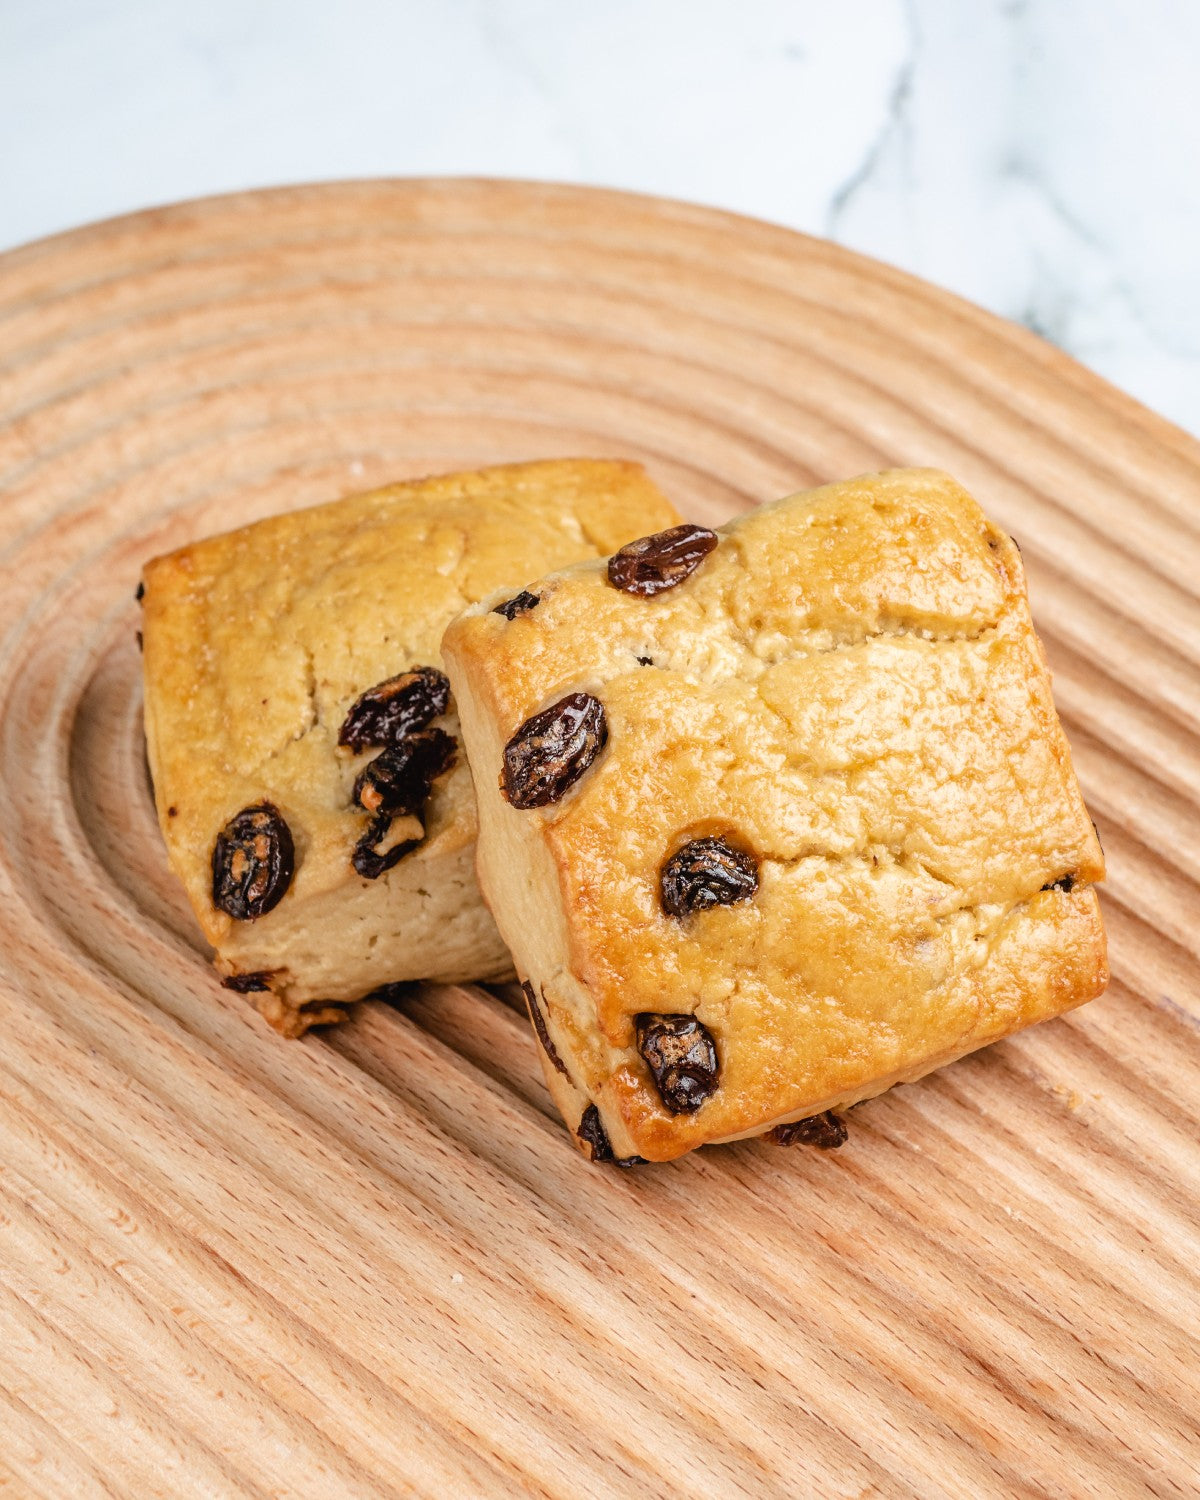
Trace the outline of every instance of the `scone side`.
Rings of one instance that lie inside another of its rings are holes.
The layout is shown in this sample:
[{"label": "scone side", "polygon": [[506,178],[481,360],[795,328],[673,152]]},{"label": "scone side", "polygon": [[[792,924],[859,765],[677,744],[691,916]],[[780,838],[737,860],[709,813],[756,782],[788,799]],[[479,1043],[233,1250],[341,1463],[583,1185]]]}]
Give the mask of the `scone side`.
[{"label": "scone side", "polygon": [[[606,1112],[597,1094],[617,1059],[596,1046],[595,1014],[588,993],[572,973],[570,929],[557,867],[540,831],[540,814],[519,813],[507,805],[490,783],[478,798],[480,833],[476,847],[476,871],[483,896],[513,957],[518,977],[530,985],[559,1067],[554,1065],[534,1030],[550,1093],[578,1143],[578,1127],[588,1102]],[[483,665],[489,639],[503,628],[501,619],[489,613],[486,602],[452,623],[443,639],[442,653],[458,705],[465,745],[477,779],[494,774],[502,756],[502,713],[492,677]],[[622,1139],[618,1154],[634,1154]]]},{"label": "scone side", "polygon": [[1096,884],[1104,881],[1106,874],[1105,857],[1096,826],[1089,814],[1075,770],[1069,742],[1053,699],[1052,674],[1044,644],[1036,629],[1028,594],[1028,583],[1020,550],[1013,538],[997,528],[992,528],[995,548],[999,561],[1011,580],[1010,615],[1016,615],[1019,631],[1029,652],[1031,685],[1037,689],[1037,710],[1043,734],[1051,746],[1062,773],[1062,792],[1070,806],[1081,843],[1074,871],[1082,884]]},{"label": "scone side", "polygon": [[185,856],[186,838],[177,821],[179,813],[175,791],[183,769],[178,751],[171,753],[169,729],[163,723],[179,663],[192,657],[199,634],[192,592],[191,548],[186,548],[147,561],[142,574],[142,634],[143,718],[147,759],[158,819],[171,870],[185,887],[194,913],[206,940],[216,948],[231,927],[231,919],[212,905],[205,883],[199,878],[195,863]]}]

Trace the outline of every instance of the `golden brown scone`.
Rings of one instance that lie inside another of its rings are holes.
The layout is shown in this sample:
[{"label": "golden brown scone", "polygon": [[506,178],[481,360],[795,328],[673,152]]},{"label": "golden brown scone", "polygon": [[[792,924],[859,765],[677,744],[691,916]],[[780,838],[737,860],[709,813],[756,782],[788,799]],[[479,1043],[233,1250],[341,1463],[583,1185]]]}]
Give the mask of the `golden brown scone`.
[{"label": "golden brown scone", "polygon": [[[843,1107],[1096,996],[1107,981],[1104,937],[1093,883],[1104,875],[1101,849],[1079,793],[1028,608],[1019,551],[952,479],[934,470],[899,470],[829,486],[755,511],[716,534],[676,537],[664,564],[656,549],[616,563],[617,587],[600,559],[532,584],[539,605],[509,622],[484,602],[452,623],[442,643],[480,798],[479,879],[535,1010],[548,1083],[568,1123],[593,1157],[663,1159]],[[679,575],[683,580],[648,598],[625,589]]]},{"label": "golden brown scone", "polygon": [[[637,464],[565,460],[507,466],[407,483],[267,520],[153,560],[144,571],[145,726],[159,817],[172,867],[183,882],[225,982],[251,993],[268,1019],[288,1035],[341,1015],[325,1002],[353,1000],[386,983],[423,978],[450,982],[501,977],[511,972],[510,958],[480,898],[474,875],[475,802],[452,703],[447,704],[438,643],[446,622],[464,606],[554,567],[598,555],[678,517]],[[415,669],[427,669],[353,715],[351,745],[338,745],[352,707],[364,692]],[[362,807],[354,802],[356,778],[369,766]],[[389,868],[380,869],[401,843],[413,846]]]}]

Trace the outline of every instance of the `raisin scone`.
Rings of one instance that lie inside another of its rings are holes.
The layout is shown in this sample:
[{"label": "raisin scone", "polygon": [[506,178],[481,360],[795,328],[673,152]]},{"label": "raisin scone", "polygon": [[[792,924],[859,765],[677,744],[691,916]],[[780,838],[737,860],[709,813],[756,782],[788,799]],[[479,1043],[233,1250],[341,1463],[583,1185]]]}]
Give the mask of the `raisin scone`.
[{"label": "raisin scone", "polygon": [[142,583],[146,738],[158,813],[172,868],[183,882],[226,985],[252,995],[268,1020],[289,1035],[340,1017],[337,1006],[389,983],[415,979],[477,981],[511,974],[511,960],[479,895],[474,875],[475,799],[438,643],[450,617],[498,588],[511,591],[506,614],[522,607],[521,584],[543,571],[602,554],[678,516],[637,464],[567,460],[507,466],[411,482],[271,519],[180,549],[147,564]]},{"label": "raisin scone", "polygon": [[843,1128],[833,1112],[1098,995],[1108,976],[1095,882],[1103,877],[1103,855],[1079,792],[1028,607],[1019,551],[952,479],[936,471],[902,469],[829,486],[756,510],[717,532],[682,525],[528,585],[536,605],[510,619],[485,601],[450,625],[442,646],[480,799],[479,880],[524,984],[550,1089],[570,1128],[593,1160],[668,1160],[700,1145],[771,1131],[777,1140],[838,1144]]}]

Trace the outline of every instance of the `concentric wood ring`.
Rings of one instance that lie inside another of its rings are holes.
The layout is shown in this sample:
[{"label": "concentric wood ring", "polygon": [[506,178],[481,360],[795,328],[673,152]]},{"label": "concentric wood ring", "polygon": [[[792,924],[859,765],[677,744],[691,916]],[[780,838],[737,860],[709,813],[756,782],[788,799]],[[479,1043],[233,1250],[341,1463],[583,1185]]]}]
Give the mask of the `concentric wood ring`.
[{"label": "concentric wood ring", "polygon": [[[1193,1494],[1200,1324],[1200,791],[1200,453],[1194,443],[1029,335],[893,271],[784,231],[685,205],[571,188],[437,180],[348,184],[221,198],[106,223],[0,257],[0,630],[0,860],[3,1039],[0,1062],[0,1479],[36,1494],[827,1495]],[[416,990],[405,1007],[366,1006],[342,1031],[285,1045],[215,981],[163,857],[145,780],[133,591],[142,558],[204,533],[411,474],[570,453],[640,457],[685,513],[707,523],[801,486],[893,463],[951,469],[1020,540],[1079,771],[1110,857],[1113,988],[1106,1000],[854,1111],[850,1145],[834,1155],[737,1145],[641,1174],[594,1170],[569,1149],[543,1092],[526,1023],[502,993]]]}]

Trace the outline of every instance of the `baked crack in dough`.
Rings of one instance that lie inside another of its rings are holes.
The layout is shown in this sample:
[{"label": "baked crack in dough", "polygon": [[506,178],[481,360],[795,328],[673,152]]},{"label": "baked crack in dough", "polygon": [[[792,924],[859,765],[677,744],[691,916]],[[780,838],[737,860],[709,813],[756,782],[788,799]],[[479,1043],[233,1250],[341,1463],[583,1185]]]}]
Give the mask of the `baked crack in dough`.
[{"label": "baked crack in dough", "polygon": [[442,646],[479,792],[479,881],[525,985],[549,1088],[582,1149],[594,1159],[663,1161],[701,1145],[764,1132],[834,1146],[845,1136],[833,1112],[1097,996],[1107,981],[1105,941],[1093,882],[1103,878],[1103,854],[1079,792],[1028,606],[1019,549],[950,477],[932,470],[898,470],[829,486],[756,510],[715,533],[687,527],[529,584],[538,606],[507,620],[488,598],[450,625]]},{"label": "baked crack in dough", "polygon": [[408,483],[274,518],[181,549],[147,564],[142,584],[146,736],[157,809],[172,868],[183,883],[225,983],[253,998],[270,1022],[289,1036],[341,1017],[340,1003],[404,980],[466,981],[502,978],[512,972],[508,953],[479,895],[474,874],[475,800],[438,645],[445,625],[462,608],[499,590],[516,597],[530,576],[602,554],[678,517],[637,464],[567,460],[500,467]]}]

